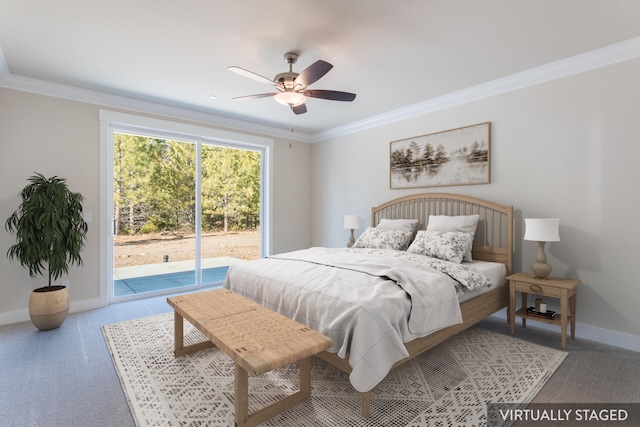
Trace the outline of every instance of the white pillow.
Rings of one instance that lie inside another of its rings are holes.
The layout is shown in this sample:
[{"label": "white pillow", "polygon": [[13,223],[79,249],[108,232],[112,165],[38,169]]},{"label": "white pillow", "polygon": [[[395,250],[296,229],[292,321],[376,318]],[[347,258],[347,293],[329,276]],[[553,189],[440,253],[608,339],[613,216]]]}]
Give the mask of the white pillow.
[{"label": "white pillow", "polygon": [[368,227],[356,241],[353,246],[355,248],[391,249],[400,250],[406,250],[413,236],[413,232],[409,230],[391,230],[374,227]]},{"label": "white pillow", "polygon": [[392,230],[408,230],[414,233],[417,231],[419,220],[415,219],[388,219],[384,218],[380,220],[377,228]]},{"label": "white pillow", "polygon": [[413,242],[407,250],[407,252],[420,254],[449,261],[456,263],[461,263],[465,254],[471,246],[473,241],[471,234],[464,232],[441,232],[437,231],[419,230]]},{"label": "white pillow", "polygon": [[[449,216],[443,215],[430,215],[427,226],[427,231],[456,232],[461,232],[470,233],[473,242],[479,219],[479,214],[474,214],[472,215]],[[469,249],[462,260],[470,262],[472,261],[472,245],[470,245]]]}]

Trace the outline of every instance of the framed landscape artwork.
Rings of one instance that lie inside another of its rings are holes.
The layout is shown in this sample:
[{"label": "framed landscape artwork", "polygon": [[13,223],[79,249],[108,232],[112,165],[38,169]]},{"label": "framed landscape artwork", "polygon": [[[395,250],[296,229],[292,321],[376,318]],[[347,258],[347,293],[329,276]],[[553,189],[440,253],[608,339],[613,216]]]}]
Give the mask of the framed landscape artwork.
[{"label": "framed landscape artwork", "polygon": [[490,122],[486,122],[450,130],[390,142],[390,185],[391,189],[479,184],[486,184],[490,182]]}]

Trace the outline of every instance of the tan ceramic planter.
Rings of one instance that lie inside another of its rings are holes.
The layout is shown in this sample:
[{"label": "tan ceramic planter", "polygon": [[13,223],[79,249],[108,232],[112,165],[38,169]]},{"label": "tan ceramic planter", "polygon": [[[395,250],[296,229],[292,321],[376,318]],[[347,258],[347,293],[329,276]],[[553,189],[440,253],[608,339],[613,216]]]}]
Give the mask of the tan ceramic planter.
[{"label": "tan ceramic planter", "polygon": [[68,289],[63,286],[53,286],[49,287],[38,288],[32,292],[29,301],[29,311],[32,322],[37,328],[44,331],[54,329],[60,326],[67,317],[69,308],[69,296]]}]

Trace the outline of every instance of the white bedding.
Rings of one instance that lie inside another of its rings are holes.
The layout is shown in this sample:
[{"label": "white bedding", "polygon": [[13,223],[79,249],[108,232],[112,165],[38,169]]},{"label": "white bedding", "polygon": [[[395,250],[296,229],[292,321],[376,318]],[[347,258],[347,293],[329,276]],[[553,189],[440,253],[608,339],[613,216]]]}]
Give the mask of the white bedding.
[{"label": "white bedding", "polygon": [[476,297],[481,294],[489,291],[497,287],[505,285],[506,281],[507,271],[506,265],[501,263],[482,261],[474,260],[471,262],[462,264],[471,266],[486,276],[489,280],[491,286],[473,290],[468,290],[459,295],[459,302],[461,303]]},{"label": "white bedding", "polygon": [[[312,248],[230,266],[224,286],[261,304],[296,320],[332,338],[335,345],[328,350],[344,358],[348,356],[352,370],[350,381],[358,391],[369,391],[384,378],[393,364],[408,355],[404,343],[437,330],[462,321],[456,288],[462,286],[447,274],[460,275],[462,283],[470,288],[487,288],[489,280],[475,269],[406,252],[389,250]],[[432,268],[437,265],[449,273],[444,274]]]}]

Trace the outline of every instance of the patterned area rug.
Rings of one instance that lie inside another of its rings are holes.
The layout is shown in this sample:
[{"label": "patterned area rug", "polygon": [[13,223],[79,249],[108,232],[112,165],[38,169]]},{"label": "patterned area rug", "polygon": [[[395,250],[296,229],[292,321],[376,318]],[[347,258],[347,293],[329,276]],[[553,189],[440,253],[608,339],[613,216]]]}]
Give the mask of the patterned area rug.
[{"label": "patterned area rug", "polygon": [[[316,357],[312,358],[312,399],[263,424],[273,426],[487,426],[486,403],[529,403],[565,358],[565,352],[472,327],[410,362],[393,370],[372,392],[371,416],[366,419],[360,417],[360,395],[351,387],[347,375]],[[230,358],[215,348],[207,349],[175,359],[173,355],[173,313],[169,313],[103,326],[103,332],[135,420],[138,426],[234,426],[234,365]],[[252,412],[296,391],[298,386],[298,365],[293,365],[256,377],[249,377],[250,396],[249,401]],[[185,340],[187,344],[201,341],[203,336],[185,320]]]}]

